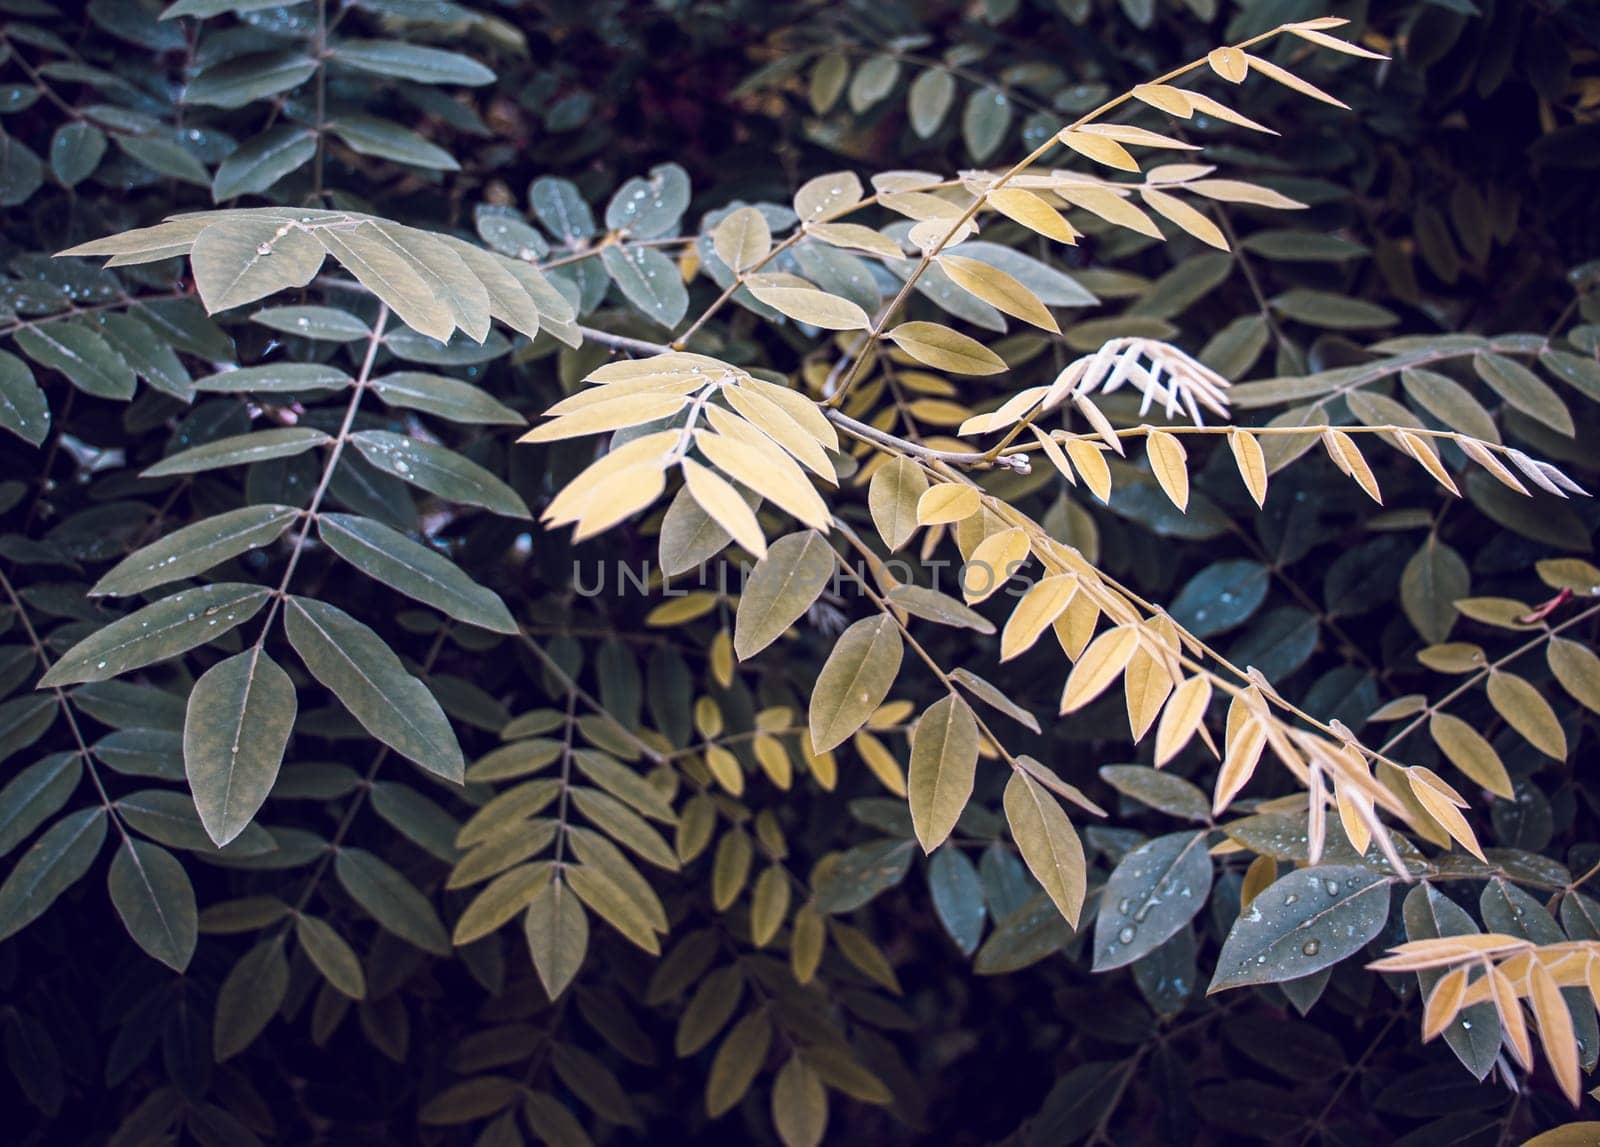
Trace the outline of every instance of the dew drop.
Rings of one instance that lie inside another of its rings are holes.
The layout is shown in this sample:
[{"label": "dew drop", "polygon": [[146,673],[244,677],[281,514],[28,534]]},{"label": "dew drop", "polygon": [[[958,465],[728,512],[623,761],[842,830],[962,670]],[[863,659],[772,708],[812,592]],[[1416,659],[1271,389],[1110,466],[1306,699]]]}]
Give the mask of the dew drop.
[{"label": "dew drop", "polygon": [[1133,901],[1131,897],[1123,897],[1118,905],[1118,911],[1123,915],[1127,915],[1132,911]]},{"label": "dew drop", "polygon": [[1301,949],[1303,954],[1309,957],[1317,955],[1320,950],[1320,942],[1314,939],[1305,941]]},{"label": "dew drop", "polygon": [[1118,934],[1118,940],[1124,944],[1128,944],[1132,942],[1134,938],[1136,930],[1132,925],[1122,927]]},{"label": "dew drop", "polygon": [[1338,894],[1340,889],[1339,882],[1332,880],[1326,880],[1325,885],[1326,891],[1330,896]]}]

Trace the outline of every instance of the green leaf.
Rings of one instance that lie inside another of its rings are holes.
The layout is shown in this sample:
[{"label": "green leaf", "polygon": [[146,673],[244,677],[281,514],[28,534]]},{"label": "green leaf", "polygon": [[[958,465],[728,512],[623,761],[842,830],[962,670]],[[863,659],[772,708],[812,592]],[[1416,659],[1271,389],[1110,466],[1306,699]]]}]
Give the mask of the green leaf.
[{"label": "green leaf", "polygon": [[979,748],[977,721],[966,702],[952,693],[934,703],[920,718],[912,734],[908,787],[910,809],[917,837],[925,852],[931,852],[943,843],[958,821],[972,793]]},{"label": "green leaf", "polygon": [[340,40],[331,46],[329,56],[334,61],[369,73],[400,78],[413,83],[436,84],[455,84],[477,86],[494,82],[496,73],[471,58],[457,53],[403,42],[362,39]]},{"label": "green leaf", "polygon": [[736,612],[734,646],[739,659],[749,659],[777,639],[806,612],[828,584],[836,565],[834,552],[820,533],[808,530],[786,535],[770,544],[767,555],[757,563],[746,582]]},{"label": "green leaf", "polygon": [[920,139],[928,139],[934,135],[952,105],[956,88],[954,77],[943,68],[926,68],[911,85],[908,96],[908,111],[913,130]]},{"label": "green leaf", "polygon": [[439,704],[423,682],[407,672],[396,655],[377,633],[336,607],[307,598],[290,597],[285,616],[288,638],[314,676],[328,688],[371,734],[431,773],[460,784],[465,763],[454,733]]},{"label": "green leaf", "polygon": [[562,242],[569,245],[596,235],[596,225],[587,203],[576,186],[569,180],[546,176],[535,179],[529,188],[530,206],[541,223]]},{"label": "green leaf", "polygon": [[105,680],[142,666],[165,660],[218,637],[252,618],[271,595],[266,588],[240,583],[220,583],[183,591],[151,604],[95,632],[69,649],[39,682],[39,688]]},{"label": "green leaf", "polygon": [[151,956],[179,972],[186,970],[198,938],[198,917],[193,889],[182,865],[166,850],[151,842],[126,838],[109,867],[108,884],[112,902],[132,938]]},{"label": "green leaf", "polygon": [[472,581],[459,567],[442,555],[377,522],[351,515],[325,513],[318,517],[318,536],[338,555],[373,578],[464,622],[497,632],[517,633],[518,627],[498,595]]},{"label": "green leaf", "polygon": [[1086,892],[1086,861],[1078,835],[1067,816],[1053,796],[1023,771],[1015,770],[1007,783],[1003,800],[1006,818],[1023,859],[1063,917],[1075,929]]},{"label": "green leaf", "polygon": [[52,754],[16,773],[0,791],[0,856],[15,848],[39,826],[61,808],[76,788],[82,776],[81,755],[72,751]]},{"label": "green leaf", "polygon": [[[458,919],[452,939],[457,946],[468,944],[496,930],[531,903],[550,883],[554,868],[548,861],[517,865],[497,875],[473,900]],[[457,884],[452,874],[452,884]]]},{"label": "green leaf", "polygon": [[218,1063],[224,1062],[249,1047],[274,1017],[288,990],[289,972],[281,935],[276,935],[255,946],[232,967],[218,994],[213,1031],[213,1051]]},{"label": "green leaf", "polygon": [[[415,331],[439,342],[448,342],[455,328],[452,311],[435,293],[414,261],[410,259],[373,225],[365,223],[348,230],[318,229],[315,236],[331,254],[366,287],[391,308],[398,317]],[[390,350],[405,357],[393,335],[385,337]]]},{"label": "green leaf", "polygon": [[452,502],[483,507],[509,517],[527,518],[532,517],[521,497],[510,487],[484,468],[447,449],[429,442],[386,431],[363,431],[352,435],[352,440],[365,459],[379,469]]},{"label": "green leaf", "polygon": [[107,137],[100,129],[86,122],[78,121],[64,124],[57,129],[51,140],[50,161],[52,169],[63,185],[70,188],[80,183],[98,167],[107,149]]},{"label": "green leaf", "polygon": [[8,938],[43,914],[65,890],[82,878],[93,862],[104,840],[107,829],[105,808],[96,805],[67,814],[41,835],[19,859],[0,888],[0,940]]},{"label": "green leaf", "polygon": [[763,1067],[772,1041],[772,1024],[764,1008],[745,1015],[725,1037],[709,1069],[706,1096],[708,1114],[715,1119],[732,1109],[746,1093]]},{"label": "green leaf", "polygon": [[390,406],[418,410],[461,423],[476,424],[524,425],[527,421],[522,415],[497,401],[480,388],[453,378],[420,372],[398,372],[373,380],[371,385],[381,399]]},{"label": "green leaf", "polygon": [[219,202],[245,195],[266,193],[279,181],[311,160],[316,152],[316,133],[309,128],[292,124],[278,124],[252,137],[225,158],[218,167],[212,183],[213,200]]},{"label": "green leaf", "polygon": [[159,174],[202,187],[209,187],[212,178],[205,166],[187,149],[176,140],[159,135],[138,135],[118,134],[114,137],[119,148],[130,157]]},{"label": "green leaf", "polygon": [[439,956],[449,955],[451,950],[448,936],[432,905],[402,874],[367,851],[346,847],[339,850],[335,858],[335,873],[347,893],[385,929],[423,950]]},{"label": "green leaf", "polygon": [[277,777],[297,711],[296,692],[287,674],[257,645],[210,668],[197,680],[188,703],[183,742],[184,765],[200,820],[211,840],[220,848],[240,835],[263,804]]},{"label": "green leaf", "polygon": [[35,382],[31,370],[20,358],[0,350],[0,425],[35,446],[39,445],[49,432],[51,416],[45,394]]},{"label": "green leaf", "polygon": [[263,309],[252,315],[252,320],[277,331],[315,340],[338,342],[347,342],[370,339],[372,332],[364,321],[348,312],[325,306],[288,306]]},{"label": "green leaf", "polygon": [[623,232],[632,239],[649,239],[667,235],[677,227],[690,202],[691,186],[687,172],[678,164],[669,163],[653,166],[647,178],[636,176],[623,183],[608,202],[604,223],[609,231]]},{"label": "green leaf", "polygon": [[1457,617],[1454,602],[1467,596],[1470,588],[1470,574],[1464,561],[1454,549],[1431,535],[1408,561],[1402,573],[1400,588],[1401,603],[1405,613],[1419,633],[1430,645],[1446,641]]},{"label": "green leaf", "polygon": [[142,472],[142,477],[159,477],[202,472],[229,466],[251,464],[277,458],[291,457],[333,440],[328,435],[311,427],[281,427],[223,438],[172,455]]},{"label": "green leaf", "polygon": [[342,370],[321,364],[282,362],[262,366],[224,371],[196,381],[194,389],[205,392],[243,394],[250,393],[292,394],[314,390],[347,388],[354,380]]},{"label": "green leaf", "polygon": [[326,130],[337,137],[358,154],[431,170],[458,171],[460,165],[451,154],[420,135],[394,122],[365,114],[347,113],[327,122]]},{"label": "green leaf", "polygon": [[269,544],[282,535],[287,526],[301,515],[299,510],[288,505],[262,504],[225,512],[178,530],[128,556],[104,576],[89,590],[90,596],[131,596],[165,583],[194,576],[243,553]]},{"label": "green leaf", "polygon": [[839,854],[832,854],[817,866],[812,878],[815,910],[827,914],[847,913],[858,909],[889,889],[898,886],[908,872],[914,851],[911,841],[889,839],[857,846]]},{"label": "green leaf", "polygon": [[560,878],[543,888],[529,903],[524,920],[524,929],[534,966],[547,996],[552,1000],[559,998],[576,975],[582,964],[588,948],[589,928],[586,914],[573,893]]},{"label": "green leaf", "polygon": [[186,104],[236,109],[261,99],[298,87],[317,72],[318,62],[297,50],[287,49],[274,52],[262,52],[232,57],[205,69],[184,90],[182,98]]},{"label": "green leaf", "polygon": [[1390,880],[1366,868],[1350,866],[1318,866],[1296,870],[1263,890],[1234,924],[1217,959],[1217,971],[1207,994],[1242,985],[1283,982],[1308,976],[1354,955],[1381,931],[1388,915]]},{"label": "green leaf", "polygon": [[317,918],[300,913],[295,920],[296,936],[307,955],[318,969],[337,990],[352,999],[364,999],[366,992],[365,978],[359,958],[346,941],[327,923]]},{"label": "green leaf", "polygon": [[193,401],[194,387],[190,374],[177,355],[170,339],[158,333],[149,323],[131,314],[115,311],[105,311],[94,316],[97,331],[120,357],[153,387],[186,403]]},{"label": "green leaf", "polygon": [[1482,353],[1474,356],[1473,364],[1478,376],[1508,404],[1561,434],[1571,438],[1576,434],[1570,410],[1552,388],[1521,363],[1498,354]]},{"label": "green leaf", "polygon": [[929,862],[927,875],[933,906],[942,926],[963,955],[970,956],[976,951],[981,940],[987,909],[982,886],[976,868],[965,853],[955,848],[942,848],[934,853]]},{"label": "green leaf", "polygon": [[940,624],[960,628],[967,628],[983,634],[993,634],[995,626],[985,617],[956,599],[927,587],[903,583],[892,588],[886,596],[891,603],[914,616]]},{"label": "green leaf", "polygon": [[204,228],[189,251],[197,289],[208,314],[230,309],[282,291],[303,287],[315,277],[325,260],[325,250],[311,232],[270,214],[266,217],[225,218]]},{"label": "green leaf", "polygon": [[1013,116],[1012,104],[1005,94],[992,87],[976,89],[969,97],[962,116],[963,139],[972,158],[979,163],[984,162],[995,153],[1004,140]]},{"label": "green leaf", "polygon": [[821,753],[837,746],[853,734],[882,703],[897,677],[903,655],[903,642],[893,618],[880,616],[855,622],[841,636],[816,679],[809,707],[809,728],[814,751]]},{"label": "green leaf", "polygon": [[1125,966],[1154,951],[1184,927],[1204,905],[1212,887],[1213,867],[1206,845],[1206,831],[1174,833],[1151,841],[1123,857],[1105,884],[1096,921],[1094,971],[1102,971]]},{"label": "green leaf", "polygon": [[628,247],[612,244],[601,249],[601,260],[606,270],[629,302],[648,318],[669,330],[676,327],[686,314],[689,300],[686,288],[675,264],[665,255],[653,248]]},{"label": "green leaf", "polygon": [[[120,798],[115,802],[120,815],[131,828],[169,847],[191,851],[210,857],[218,857],[219,851],[203,827],[191,794],[159,789],[145,789]],[[263,856],[276,851],[278,846],[273,836],[259,825],[251,824],[221,853],[231,859]]]},{"label": "green leaf", "polygon": [[1360,299],[1334,293],[1303,288],[1294,288],[1269,300],[1270,306],[1290,318],[1320,328],[1338,330],[1353,330],[1388,327],[1399,323],[1399,316],[1385,307]]},{"label": "green leaf", "polygon": [[1170,815],[1201,822],[1210,820],[1210,799],[1193,783],[1172,773],[1140,765],[1107,765],[1098,770],[1100,777],[1122,794]]},{"label": "green leaf", "polygon": [[95,397],[125,400],[133,395],[136,378],[134,370],[97,332],[77,319],[27,327],[17,331],[14,337],[17,346],[37,364],[60,372],[77,388]]}]

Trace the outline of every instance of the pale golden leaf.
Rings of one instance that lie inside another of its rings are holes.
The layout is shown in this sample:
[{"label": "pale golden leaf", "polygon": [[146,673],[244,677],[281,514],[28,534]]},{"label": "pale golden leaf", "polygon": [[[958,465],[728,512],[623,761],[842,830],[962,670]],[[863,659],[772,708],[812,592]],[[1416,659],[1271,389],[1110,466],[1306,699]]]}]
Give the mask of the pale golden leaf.
[{"label": "pale golden leaf", "polygon": [[1132,738],[1135,743],[1141,740],[1162,709],[1173,690],[1171,674],[1165,662],[1141,645],[1133,654],[1124,671],[1125,698]]},{"label": "pale golden leaf", "polygon": [[1136,173],[1140,171],[1140,167],[1132,155],[1116,140],[1070,128],[1059,132],[1057,139],[1073,151],[1103,165],[1119,170]]},{"label": "pale golden leaf", "polygon": [[689,401],[686,395],[670,394],[641,394],[598,403],[530,430],[517,440],[522,443],[538,443],[613,431],[668,417],[682,409]]},{"label": "pale golden leaf", "polygon": [[1133,625],[1122,625],[1109,630],[1093,640],[1073,667],[1063,691],[1059,711],[1064,714],[1080,709],[1098,696],[1122,673],[1139,644],[1138,628]]},{"label": "pale golden leaf", "polygon": [[1249,493],[1258,506],[1263,506],[1268,484],[1268,475],[1264,453],[1259,442],[1253,434],[1233,427],[1228,434],[1228,443],[1239,473]]},{"label": "pale golden leaf", "polygon": [[1060,333],[1059,325],[1048,309],[1030,289],[1010,275],[980,260],[944,253],[938,260],[939,265],[958,286],[1003,312],[1052,333]]},{"label": "pale golden leaf", "polygon": [[1025,531],[1015,527],[989,535],[974,550],[961,571],[963,596],[968,605],[987,599],[1017,572],[1029,556],[1029,543]]},{"label": "pale golden leaf", "polygon": [[1208,53],[1207,62],[1214,73],[1224,79],[1235,84],[1242,82],[1248,74],[1248,61],[1245,53],[1235,47],[1220,47]]},{"label": "pale golden leaf", "polygon": [[1540,692],[1522,677],[1500,670],[1492,670],[1485,690],[1492,706],[1511,726],[1537,749],[1558,761],[1565,761],[1568,750],[1567,739],[1558,717]]},{"label": "pale golden leaf", "polygon": [[1141,197],[1147,206],[1192,236],[1212,247],[1225,251],[1230,250],[1226,237],[1216,223],[1200,211],[1170,193],[1147,187],[1141,190]]},{"label": "pale golden leaf", "polygon": [[1109,503],[1112,483],[1109,467],[1099,446],[1084,439],[1072,439],[1065,444],[1065,451],[1089,490],[1104,503]]},{"label": "pale golden leaf", "polygon": [[719,475],[685,457],[681,462],[686,484],[692,496],[702,509],[744,549],[758,558],[765,557],[767,550],[766,541],[754,513],[739,492]]},{"label": "pale golden leaf", "polygon": [[694,436],[696,446],[715,467],[769,499],[808,525],[825,532],[830,528],[831,516],[827,506],[796,464],[776,446],[763,451],[724,435],[697,429]]},{"label": "pale golden leaf", "polygon": [[752,285],[748,287],[755,298],[783,314],[805,324],[828,330],[864,330],[871,326],[871,319],[857,303],[819,290],[797,287]]},{"label": "pale golden leaf", "polygon": [[1064,244],[1075,245],[1080,233],[1054,208],[1034,192],[1018,188],[1005,187],[990,191],[986,196],[987,205],[1008,218],[1048,238]]},{"label": "pale golden leaf", "polygon": [[1191,739],[1203,720],[1213,694],[1213,688],[1208,676],[1196,675],[1185,680],[1176,687],[1162,714],[1157,730],[1154,761],[1158,768],[1170,761]]},{"label": "pale golden leaf", "polygon": [[1376,478],[1354,439],[1344,431],[1330,428],[1322,433],[1323,443],[1330,457],[1341,471],[1354,479],[1368,496],[1381,505],[1382,497]]},{"label": "pale golden leaf", "polygon": [[1306,96],[1348,111],[1348,105],[1323,91],[1314,85],[1296,76],[1275,64],[1249,53],[1244,53],[1249,67],[1273,80]]},{"label": "pale golden leaf", "polygon": [[978,512],[982,501],[979,492],[975,487],[954,483],[940,483],[930,487],[919,497],[916,508],[916,521],[921,525],[959,522]]},{"label": "pale golden leaf", "polygon": [[1189,494],[1189,480],[1186,461],[1187,453],[1180,440],[1171,433],[1152,429],[1147,436],[1146,448],[1152,471],[1161,487],[1168,497],[1181,512],[1186,510]]},{"label": "pale golden leaf", "polygon": [[1041,634],[1067,609],[1078,589],[1078,577],[1072,573],[1043,578],[1029,589],[1018,602],[1006,624],[1001,637],[1001,661],[1011,660],[1033,646]]}]

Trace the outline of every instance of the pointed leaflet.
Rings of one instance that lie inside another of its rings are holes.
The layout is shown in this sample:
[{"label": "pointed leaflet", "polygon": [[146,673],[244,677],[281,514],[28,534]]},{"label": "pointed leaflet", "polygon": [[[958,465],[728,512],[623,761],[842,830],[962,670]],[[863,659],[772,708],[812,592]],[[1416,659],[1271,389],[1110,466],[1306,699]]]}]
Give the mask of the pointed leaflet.
[{"label": "pointed leaflet", "polygon": [[757,563],[746,584],[737,609],[733,647],[742,661],[750,658],[773,642],[807,611],[827,585],[835,570],[835,555],[821,534],[808,530],[790,534],[770,544],[766,557]]},{"label": "pointed leaflet", "polygon": [[823,1142],[828,1122],[828,1101],[826,1089],[817,1074],[796,1054],[790,1058],[778,1072],[774,1080],[771,1099],[772,1120],[784,1147],[818,1147]]},{"label": "pointed leaflet", "polygon": [[345,891],[385,929],[423,950],[441,956],[451,954],[449,938],[432,905],[402,874],[370,853],[360,849],[341,848],[335,856],[335,872]]},{"label": "pointed leaflet", "polygon": [[457,565],[444,556],[375,521],[352,515],[325,513],[318,516],[318,535],[335,553],[376,580],[464,622],[500,633],[515,633],[518,627],[497,594],[472,581]]},{"label": "pointed leaflet", "polygon": [[913,731],[908,784],[909,803],[915,832],[925,852],[931,852],[945,840],[965,808],[973,788],[979,745],[977,722],[967,703],[953,694],[940,699],[925,712]]},{"label": "pointed leaflet", "polygon": [[315,917],[299,913],[295,921],[296,936],[303,950],[333,987],[351,999],[363,999],[366,993],[365,978],[359,959],[349,945],[330,925]]},{"label": "pointed leaflet", "polygon": [[14,774],[0,791],[0,856],[8,853],[30,835],[41,824],[63,806],[80,781],[82,774],[81,755],[75,752],[62,752],[52,754]]},{"label": "pointed leaflet", "polygon": [[809,708],[809,727],[813,752],[822,753],[837,746],[855,732],[884,700],[898,673],[903,655],[903,642],[893,619],[884,615],[855,622],[842,634],[816,680]]},{"label": "pointed leaflet", "polygon": [[1206,848],[1206,832],[1180,832],[1158,838],[1127,854],[1112,873],[1101,894],[1100,908],[1096,921],[1094,971],[1102,971],[1130,964],[1155,950],[1186,925],[1205,904],[1213,879],[1212,862]]},{"label": "pointed leaflet", "polygon": [[300,513],[296,507],[266,503],[225,512],[178,530],[126,557],[90,589],[91,596],[131,596],[156,586],[199,574],[229,559],[273,542]]},{"label": "pointed leaflet", "polygon": [[613,244],[601,248],[601,262],[626,299],[649,319],[670,330],[678,325],[687,311],[689,298],[683,281],[673,261],[654,248],[628,247]]},{"label": "pointed leaflet", "polygon": [[1005,789],[1003,807],[1015,841],[1028,867],[1063,917],[1075,928],[1086,892],[1086,863],[1080,840],[1068,817],[1054,798],[1025,772],[1014,771]]},{"label": "pointed leaflet", "polygon": [[240,583],[220,583],[178,593],[148,606],[106,626],[72,647],[38,683],[41,688],[105,680],[136,668],[169,658],[212,640],[252,618],[269,596],[268,589]]},{"label": "pointed leaflet", "polygon": [[559,879],[546,886],[529,904],[524,919],[524,930],[536,971],[548,997],[554,1001],[564,992],[582,965],[588,946],[589,928],[586,914],[572,891]]},{"label": "pointed leaflet", "polygon": [[712,234],[714,250],[727,266],[737,273],[745,271],[766,259],[771,249],[771,232],[764,216],[756,208],[747,206],[734,210],[717,225]]},{"label": "pointed leaflet", "polygon": [[271,215],[264,217],[227,217],[206,227],[195,240],[190,255],[197,290],[209,314],[246,304],[283,290],[306,286],[316,275],[326,256],[323,248],[308,230]]},{"label": "pointed leaflet", "polygon": [[50,429],[50,413],[44,393],[34,380],[32,372],[22,360],[6,352],[0,352],[0,424],[34,446],[42,442]]},{"label": "pointed leaflet", "polygon": [[421,681],[407,672],[396,655],[376,633],[336,607],[306,598],[290,597],[285,613],[287,637],[314,676],[331,690],[364,727],[378,739],[442,778],[460,783],[465,763],[457,739],[437,700]]},{"label": "pointed leaflet", "polygon": [[377,468],[452,502],[483,507],[504,516],[526,518],[531,516],[524,501],[512,488],[486,469],[448,449],[420,439],[387,431],[368,430],[351,435],[351,440],[367,461]]},{"label": "pointed leaflet", "polygon": [[920,499],[928,489],[928,481],[920,466],[908,458],[896,456],[873,473],[869,488],[869,508],[873,521],[889,550],[897,550],[909,540],[918,526],[918,507]]},{"label": "pointed leaflet", "polygon": [[[1500,1031],[1492,1003],[1486,1001],[1466,1008],[1454,1016],[1443,1031],[1444,1040],[1461,1061],[1480,1081],[1486,1077],[1500,1052]],[[1406,895],[1403,910],[1407,941],[1422,941],[1447,936],[1476,935],[1480,930],[1467,912],[1430,885],[1421,882]],[[1424,998],[1430,998],[1444,974],[1441,970],[1423,970],[1416,974]]]},{"label": "pointed leaflet", "polygon": [[43,914],[60,895],[86,873],[99,851],[106,834],[106,809],[98,805],[71,812],[56,822],[20,857],[0,888],[0,941],[9,937]]},{"label": "pointed leaflet", "polygon": [[1218,957],[1217,972],[1207,994],[1233,987],[1298,979],[1312,974],[1354,955],[1381,931],[1387,918],[1391,880],[1365,868],[1350,866],[1321,866],[1296,870],[1262,891],[1236,921]]},{"label": "pointed leaflet", "polygon": [[265,799],[277,777],[297,710],[295,690],[289,676],[257,646],[213,666],[196,682],[187,706],[183,744],[185,770],[205,833],[220,847],[234,839],[248,824]]},{"label": "pointed leaflet", "polygon": [[110,867],[108,881],[111,900],[131,936],[148,954],[180,973],[185,970],[194,951],[198,934],[198,919],[194,892],[183,866],[165,849],[147,841],[125,838]]},{"label": "pointed leaflet", "polygon": [[224,981],[218,994],[213,1033],[213,1052],[218,1063],[223,1062],[247,1048],[270,1022],[287,993],[289,972],[281,935],[275,935],[260,943],[237,962]]}]

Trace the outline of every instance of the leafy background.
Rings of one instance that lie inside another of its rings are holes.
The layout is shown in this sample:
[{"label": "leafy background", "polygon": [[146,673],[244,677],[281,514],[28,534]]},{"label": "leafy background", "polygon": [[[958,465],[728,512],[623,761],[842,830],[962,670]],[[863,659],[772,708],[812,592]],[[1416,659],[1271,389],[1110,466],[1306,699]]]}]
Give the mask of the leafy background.
[{"label": "leafy background", "polygon": [[[585,543],[525,521],[593,457],[591,441],[514,447],[514,436],[629,338],[658,342],[720,294],[709,233],[731,202],[767,204],[775,221],[807,178],[841,169],[953,171],[1009,162],[1094,103],[1223,44],[1324,10],[1300,3],[693,4],[181,3],[166,21],[153,3],[4,1],[0,47],[0,370],[6,427],[0,704],[5,1103],[21,1142],[567,1142],[740,1137],[808,1143],[822,1088],[830,1140],[1509,1143],[1574,1117],[1552,1078],[1457,1038],[1460,1057],[1517,1085],[1477,1084],[1442,1041],[1419,1042],[1416,979],[1341,962],[1327,976],[1203,996],[1242,895],[1306,856],[1290,780],[1263,775],[1206,844],[1235,843],[1207,865],[1208,903],[1155,957],[1095,975],[1093,927],[1073,933],[1038,892],[1002,828],[1000,769],[985,767],[954,844],[924,858],[897,788],[908,720],[941,691],[911,671],[829,776],[794,745],[762,764],[753,730],[803,726],[806,693],[859,598],[823,599],[789,640],[732,669],[728,599],[578,595],[572,569],[657,556],[660,511]],[[917,315],[966,323],[1014,367],[1004,380],[886,382],[863,393],[906,439],[947,437],[962,420],[1115,335],[1171,339],[1236,379],[1241,418],[1294,417],[1376,361],[1361,384],[1435,426],[1490,428],[1590,485],[1600,342],[1594,284],[1599,18],[1586,3],[1333,5],[1388,62],[1283,54],[1353,108],[1345,112],[1252,79],[1235,106],[1283,134],[1266,142],[1214,122],[1187,124],[1214,164],[1311,205],[1297,214],[1229,208],[1233,254],[1097,226],[1073,249],[998,230],[1006,245],[1072,278],[1033,273],[1061,317],[1060,338],[1009,330],[952,298],[916,298]],[[1257,514],[1221,450],[1191,449],[1194,491],[1183,516],[1131,465],[1107,508],[1044,467],[984,481],[1307,709],[1380,741],[1402,725],[1363,725],[1379,706],[1467,687],[1449,708],[1492,741],[1505,774],[1453,775],[1493,862],[1432,883],[1447,905],[1541,943],[1594,938],[1595,904],[1575,890],[1598,860],[1588,712],[1547,669],[1548,626],[1593,639],[1592,500],[1514,499],[1476,473],[1454,499],[1398,454],[1376,462],[1383,507],[1314,455],[1280,472]],[[473,625],[288,534],[232,556],[218,581],[292,591],[347,612],[396,652],[392,696],[425,678],[474,783],[453,785],[447,746],[415,768],[376,742],[271,638],[300,698],[286,763],[257,820],[225,851],[209,842],[183,782],[182,718],[193,681],[254,639],[254,625],[119,680],[34,691],[41,671],[127,604],[85,592],[135,548],[245,506],[306,504],[322,470],[306,452],[164,478],[139,476],[163,458],[256,429],[337,429],[346,401],[283,370],[291,362],[358,377],[370,341],[381,373],[445,374],[481,389],[362,406],[359,431],[400,434],[484,468],[418,488],[352,454],[326,492],[331,506],[424,541],[505,603],[511,624]],[[439,347],[393,323],[371,342],[372,301],[328,285],[208,317],[180,260],[100,270],[56,250],[226,203],[360,212],[470,239],[544,267],[586,325],[616,337],[564,345],[562,302],[544,307],[544,333]],[[593,905],[582,968],[552,1005],[524,938],[515,924],[453,946],[466,907],[460,826],[571,744],[596,785],[657,819],[650,833],[572,801],[596,866],[613,836],[636,854],[668,930],[659,961],[639,949],[658,929]],[[989,677],[1044,730],[1005,732],[1112,814],[1082,827],[1094,887],[1138,846],[1211,824],[1207,756],[1193,748],[1156,782],[1114,696],[1058,721],[1059,662],[1039,651],[996,669],[994,639],[934,629],[927,644],[940,663]],[[720,311],[696,348],[818,387],[829,347],[743,307]],[[1530,740],[1481,687],[1482,668],[1533,637],[1531,652],[1504,664],[1548,697],[1561,732]],[[1403,334],[1439,360],[1453,391],[1361,348]],[[792,972],[803,903],[828,922],[826,953],[805,991]],[[1506,381],[1455,333],[1478,334],[1549,382]],[[200,935],[152,925],[140,908],[179,903],[191,887]],[[705,743],[726,744],[745,783],[734,795],[699,766]],[[1419,931],[1396,890],[1371,956]],[[26,896],[15,874],[53,832],[51,879]],[[865,487],[845,482],[833,511],[868,533]],[[1600,1048],[1590,1006],[1572,1009],[1585,1066]],[[664,759],[659,789],[599,779],[610,761],[641,777]],[[1405,760],[1449,768],[1421,731],[1403,741]],[[753,915],[783,900],[779,936],[757,945]],[[650,226],[628,219],[634,179],[650,180]],[[594,255],[597,237],[630,221],[634,240]],[[1372,420],[1337,397],[1313,419]],[[306,340],[302,317],[348,328]],[[263,366],[246,389],[221,372]]]}]

